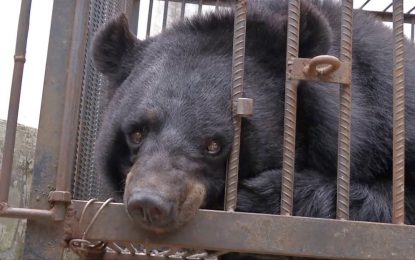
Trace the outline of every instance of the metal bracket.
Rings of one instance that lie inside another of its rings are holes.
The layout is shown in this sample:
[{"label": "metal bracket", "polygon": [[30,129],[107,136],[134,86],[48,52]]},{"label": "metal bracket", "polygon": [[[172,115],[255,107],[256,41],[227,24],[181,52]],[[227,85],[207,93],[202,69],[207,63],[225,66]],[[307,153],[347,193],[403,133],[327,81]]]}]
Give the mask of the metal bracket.
[{"label": "metal bracket", "polygon": [[70,192],[64,191],[51,191],[48,198],[49,202],[64,202],[69,203],[71,202],[72,196]]},{"label": "metal bracket", "polygon": [[306,80],[310,80],[328,82],[346,84],[351,84],[351,62],[342,62],[337,58],[333,56],[325,55],[321,55],[323,56],[318,56],[311,59],[301,58],[295,58],[289,61],[289,71],[288,75],[289,79]]},{"label": "metal bracket", "polygon": [[70,192],[64,191],[51,191],[48,198],[49,202],[54,204],[52,209],[53,215],[53,219],[56,221],[63,221],[65,218],[66,211],[67,207],[71,202],[72,197]]},{"label": "metal bracket", "polygon": [[253,99],[249,98],[239,98],[237,99],[236,108],[236,115],[243,117],[247,117],[252,116],[253,112]]}]

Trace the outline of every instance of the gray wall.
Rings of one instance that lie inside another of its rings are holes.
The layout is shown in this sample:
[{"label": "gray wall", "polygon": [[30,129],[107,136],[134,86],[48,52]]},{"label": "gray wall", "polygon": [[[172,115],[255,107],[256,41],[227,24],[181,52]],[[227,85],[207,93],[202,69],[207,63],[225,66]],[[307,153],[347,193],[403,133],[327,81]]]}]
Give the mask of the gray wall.
[{"label": "gray wall", "polygon": [[[17,131],[13,165],[12,181],[11,183],[9,197],[9,205],[13,207],[27,207],[29,199],[29,193],[33,170],[33,165],[37,131],[36,129],[19,125]],[[26,221],[14,219],[0,218],[0,259],[3,260],[21,259],[23,249],[24,237],[26,226]],[[0,168],[2,163],[6,121],[0,119]]]}]

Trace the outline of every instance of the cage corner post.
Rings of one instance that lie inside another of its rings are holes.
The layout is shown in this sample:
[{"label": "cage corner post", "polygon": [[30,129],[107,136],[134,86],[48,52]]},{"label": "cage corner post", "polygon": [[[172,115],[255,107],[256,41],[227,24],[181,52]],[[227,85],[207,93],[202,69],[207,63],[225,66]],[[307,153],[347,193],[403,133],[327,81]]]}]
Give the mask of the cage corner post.
[{"label": "cage corner post", "polygon": [[[81,91],[86,41],[86,31],[90,1],[77,1],[55,0],[53,6],[49,43],[46,66],[38,131],[32,186],[30,196],[30,208],[39,209],[50,209],[49,193],[55,190],[69,192],[71,176],[63,176],[71,173],[74,159],[77,131],[70,131],[77,128],[77,122],[69,122],[77,119],[79,101],[76,97]],[[36,220],[28,220],[24,247],[23,259],[62,259],[65,242],[64,221]]]}]

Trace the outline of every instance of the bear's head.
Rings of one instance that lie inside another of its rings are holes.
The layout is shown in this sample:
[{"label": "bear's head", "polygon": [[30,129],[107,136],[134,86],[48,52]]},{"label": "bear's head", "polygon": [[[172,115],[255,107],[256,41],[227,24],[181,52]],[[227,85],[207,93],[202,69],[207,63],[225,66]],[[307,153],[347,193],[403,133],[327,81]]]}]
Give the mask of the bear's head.
[{"label": "bear's head", "polygon": [[[177,228],[191,219],[199,208],[217,209],[222,207],[227,161],[233,139],[233,131],[230,95],[232,67],[232,56],[233,14],[229,12],[196,18],[174,26],[159,36],[140,41],[129,31],[127,18],[123,14],[108,23],[96,36],[93,46],[93,55],[96,67],[108,80],[109,103],[106,109],[96,147],[97,170],[108,176],[116,189],[122,193],[128,215],[143,227],[156,232],[164,232]],[[285,70],[286,30],[287,22],[286,5],[276,6],[272,12],[266,7],[250,14],[247,30],[248,40],[246,48],[247,70],[252,69],[254,75],[248,75],[246,90],[255,93],[256,84],[266,84],[264,79],[278,75],[279,91],[283,93]],[[330,41],[330,27],[320,13],[308,4],[301,9],[305,19],[302,23],[305,36],[301,38],[301,45],[309,46],[302,51],[302,56],[311,56],[327,52]],[[264,77],[257,80],[251,80],[257,76]],[[282,115],[275,116],[282,119]]]}]

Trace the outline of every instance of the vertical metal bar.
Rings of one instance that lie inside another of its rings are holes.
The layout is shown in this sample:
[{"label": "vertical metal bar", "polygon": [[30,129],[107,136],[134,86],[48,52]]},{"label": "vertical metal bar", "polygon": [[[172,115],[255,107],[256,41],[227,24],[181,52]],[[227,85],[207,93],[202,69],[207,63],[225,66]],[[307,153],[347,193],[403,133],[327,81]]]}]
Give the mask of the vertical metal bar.
[{"label": "vertical metal bar", "polygon": [[164,9],[163,16],[162,29],[163,33],[166,28],[167,22],[168,9],[169,1],[170,0],[164,0]]},{"label": "vertical metal bar", "polygon": [[405,107],[404,60],[404,39],[403,26],[404,22],[403,7],[403,0],[394,0],[393,5],[393,21],[394,43],[394,54],[393,61],[394,65],[393,74],[393,141],[393,207],[392,222],[395,224],[404,224],[404,178],[405,156],[405,123],[404,119]]},{"label": "vertical metal bar", "polygon": [[[50,205],[47,195],[51,189],[55,189],[55,181],[58,170],[60,147],[60,142],[62,138],[62,127],[64,116],[64,106],[62,106],[65,99],[67,73],[71,50],[71,43],[74,31],[73,27],[76,17],[75,13],[78,8],[83,5],[85,20],[88,16],[90,1],[78,1],[56,0],[53,3],[53,7],[44,83],[35,157],[32,186],[30,196],[30,208],[43,209],[49,209]],[[58,221],[52,222],[44,220],[28,220],[26,232],[24,254],[23,259],[62,259],[62,254],[64,249],[61,242],[64,238],[64,221]],[[81,33],[85,33],[84,29]]]},{"label": "vertical metal bar", "polygon": [[199,0],[198,7],[198,15],[201,15],[202,11],[203,4],[203,0]]},{"label": "vertical metal bar", "polygon": [[[350,181],[350,149],[351,123],[352,89],[352,85],[342,84],[340,86],[339,130],[338,149],[337,184],[337,213],[336,215],[338,219],[349,219],[349,203]],[[341,37],[341,51],[340,56],[342,62],[352,62],[352,39],[353,17],[353,0],[342,0],[342,14]],[[351,79],[351,73],[349,76]]]},{"label": "vertical metal bar", "polygon": [[228,164],[226,187],[225,207],[227,211],[232,211],[236,209],[239,162],[241,129],[241,117],[236,115],[237,99],[242,97],[243,93],[245,56],[246,26],[247,12],[247,0],[237,0],[235,14],[234,29],[233,50],[232,73],[232,89],[231,93],[234,131],[234,138],[231,152]]},{"label": "vertical metal bar", "polygon": [[150,35],[151,27],[152,16],[153,6],[154,3],[152,2],[155,0],[150,0],[149,4],[149,8],[148,15],[147,24],[146,37],[147,39]]},{"label": "vertical metal bar", "polygon": [[[412,18],[411,21],[411,42],[414,43],[415,41],[415,18]],[[405,13],[410,14],[415,10],[415,9],[415,6],[413,7],[407,12]],[[404,21],[405,23],[405,20]]]},{"label": "vertical metal bar", "polygon": [[181,14],[180,16],[182,21],[184,18],[185,14],[186,0],[182,0],[181,5]]},{"label": "vertical metal bar", "polygon": [[0,202],[8,202],[9,188],[11,178],[13,162],[13,158],[16,134],[18,114],[22,81],[25,59],[26,50],[29,27],[31,3],[31,0],[22,0],[21,5],[18,25],[14,61],[15,61],[14,66],[8,113],[4,148],[4,152],[2,160],[2,166],[0,176]]},{"label": "vertical metal bar", "polygon": [[124,0],[124,11],[127,15],[129,22],[129,27],[132,32],[136,35],[138,34],[138,23],[139,19],[140,3],[142,1],[138,0]]},{"label": "vertical metal bar", "polygon": [[218,12],[219,8],[219,0],[216,0],[215,5],[215,12]]},{"label": "vertical metal bar", "polygon": [[289,79],[290,66],[292,65],[292,59],[297,58],[299,51],[299,35],[300,13],[300,0],[290,0],[288,10],[287,41],[287,70],[285,93],[284,125],[283,163],[281,197],[281,215],[292,215],[293,211],[293,198],[294,182],[295,160],[296,125],[297,99],[297,93],[298,81]]},{"label": "vertical metal bar", "polygon": [[59,161],[56,182],[56,190],[71,192],[71,185],[72,175],[75,163],[75,157],[78,123],[79,108],[81,97],[83,73],[85,61],[87,25],[88,24],[87,13],[89,10],[84,4],[77,0],[75,8],[75,12],[73,20],[73,24],[71,42],[69,54],[69,58],[66,71],[65,90],[64,109],[60,143],[59,154]]}]

